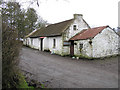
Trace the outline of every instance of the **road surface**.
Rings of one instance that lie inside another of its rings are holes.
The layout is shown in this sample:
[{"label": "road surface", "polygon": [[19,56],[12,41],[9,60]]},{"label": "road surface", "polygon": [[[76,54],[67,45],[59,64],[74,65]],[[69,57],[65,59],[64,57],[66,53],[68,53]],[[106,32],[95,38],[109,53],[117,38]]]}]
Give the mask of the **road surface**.
[{"label": "road surface", "polygon": [[51,55],[50,52],[44,52],[32,49],[27,47],[23,47],[21,51],[20,61],[20,65],[21,70],[31,73],[31,78],[40,82],[46,85],[46,87],[51,88],[117,88],[118,86],[118,57],[114,57],[101,60],[86,60],[81,59],[77,60],[78,59],[73,59],[70,57],[64,57],[57,55]]}]

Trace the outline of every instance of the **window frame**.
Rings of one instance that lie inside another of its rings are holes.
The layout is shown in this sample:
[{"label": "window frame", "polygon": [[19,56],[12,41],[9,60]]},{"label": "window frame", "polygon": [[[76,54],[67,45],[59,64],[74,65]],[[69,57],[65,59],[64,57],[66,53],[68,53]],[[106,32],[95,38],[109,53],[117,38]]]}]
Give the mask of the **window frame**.
[{"label": "window frame", "polygon": [[73,26],[73,30],[77,30],[77,25],[75,23]]},{"label": "window frame", "polygon": [[68,41],[63,41],[63,46],[70,46],[71,43]]}]

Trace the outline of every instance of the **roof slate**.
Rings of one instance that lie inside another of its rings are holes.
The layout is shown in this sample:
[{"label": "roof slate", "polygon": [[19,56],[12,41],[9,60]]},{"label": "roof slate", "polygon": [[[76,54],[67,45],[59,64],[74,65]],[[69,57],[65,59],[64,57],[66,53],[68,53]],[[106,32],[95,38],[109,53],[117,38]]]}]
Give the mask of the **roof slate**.
[{"label": "roof slate", "polygon": [[64,30],[66,30],[66,29],[68,26],[69,25],[73,22],[74,19],[69,19],[71,20],[68,20],[54,24],[48,25],[47,27],[43,28],[40,29],[35,32],[31,35],[29,36],[32,37],[36,37],[45,36],[43,37],[48,36],[56,36],[61,35]]},{"label": "roof slate", "polygon": [[70,39],[71,40],[82,40],[89,39],[94,37],[103,30],[108,27],[110,26],[102,26],[100,27],[99,27],[88,29],[83,30],[79,33]]}]

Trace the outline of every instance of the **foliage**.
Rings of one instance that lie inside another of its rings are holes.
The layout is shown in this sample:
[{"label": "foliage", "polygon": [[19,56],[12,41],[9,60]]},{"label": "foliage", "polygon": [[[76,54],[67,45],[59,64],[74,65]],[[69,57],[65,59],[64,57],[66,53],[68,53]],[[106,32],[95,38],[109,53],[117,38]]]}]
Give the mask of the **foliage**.
[{"label": "foliage", "polygon": [[[23,37],[29,33],[33,30],[36,29],[37,24],[38,20],[38,16],[33,8],[28,8],[28,10],[21,9],[21,5],[17,2],[4,2],[4,0],[0,1],[0,7],[2,6],[2,10],[0,9],[1,13],[0,14],[2,17],[2,88],[14,88],[18,87],[19,84],[21,88],[22,87],[27,87],[27,85],[25,81],[22,83],[21,83],[23,79],[19,73],[18,65],[19,63],[19,53],[22,45],[20,41],[19,42],[19,38]],[[40,22],[39,23],[40,25]]]},{"label": "foliage", "polygon": [[13,27],[16,28],[18,37],[20,34],[20,30],[22,30],[21,26],[22,28],[23,26],[22,25],[24,21],[24,13],[22,11],[18,2],[7,2],[9,3],[5,2],[2,6],[3,6],[2,11],[2,15],[3,23],[7,24],[9,27]]},{"label": "foliage", "polygon": [[29,87],[26,81],[25,80],[24,76],[20,73],[18,66],[19,62],[19,52],[21,48],[22,44],[21,43],[18,39],[17,37],[17,33],[15,29],[13,27],[11,28],[7,25],[3,23],[2,26],[2,40],[3,38],[2,45],[2,87],[3,89],[8,88],[35,88],[33,87]]},{"label": "foliage", "polygon": [[25,20],[26,26],[27,32],[28,30],[27,34],[31,32],[35,29],[35,24],[38,18],[38,17],[35,10],[32,8],[28,8],[27,13],[26,11],[26,16]]},{"label": "foliage", "polygon": [[19,74],[20,78],[19,79],[19,86],[18,84],[17,88],[27,88],[34,89],[34,87],[30,86],[29,87],[26,81],[24,76],[20,73]]},{"label": "foliage", "polygon": [[16,28],[17,32],[18,38],[22,38],[34,30],[38,28],[40,28],[44,26],[45,26],[46,22],[46,20],[45,22],[42,18],[38,18],[41,16],[38,16],[35,9],[33,8],[28,8],[27,10],[23,9],[21,9],[21,4],[20,6],[19,2],[6,2],[2,3],[2,15],[3,23],[6,23],[9,27],[13,27]]},{"label": "foliage", "polygon": [[40,28],[44,28],[46,24],[47,25],[48,24],[47,21],[43,20],[42,17],[38,16],[38,19],[36,23],[35,27],[39,29]]},{"label": "foliage", "polygon": [[17,70],[17,66],[19,62],[18,55],[19,57],[19,52],[21,45],[19,40],[18,42],[16,30],[13,30],[15,29],[9,27],[5,24],[3,22],[2,27],[2,31],[3,29],[2,34],[2,87],[5,88],[15,88],[18,83],[19,79],[19,77],[17,73],[18,69]]}]

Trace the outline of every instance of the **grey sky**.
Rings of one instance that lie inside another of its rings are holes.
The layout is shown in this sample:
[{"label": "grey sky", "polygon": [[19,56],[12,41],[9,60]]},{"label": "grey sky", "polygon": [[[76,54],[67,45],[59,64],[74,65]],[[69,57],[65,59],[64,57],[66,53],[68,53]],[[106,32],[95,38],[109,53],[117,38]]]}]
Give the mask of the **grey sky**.
[{"label": "grey sky", "polygon": [[[113,28],[118,26],[118,4],[119,0],[39,0],[39,2],[40,6],[38,8],[35,2],[34,4],[33,4],[29,7],[34,7],[39,15],[44,19],[48,21],[48,23],[55,23],[59,22],[73,18],[73,14],[83,14],[83,17],[89,25],[93,27],[94,26],[101,26],[108,25],[112,27]],[[24,2],[29,0],[23,0],[23,3]],[[28,5],[24,4],[25,6],[23,7],[28,7],[26,6]],[[18,1],[22,1],[22,0],[20,0]]]}]

